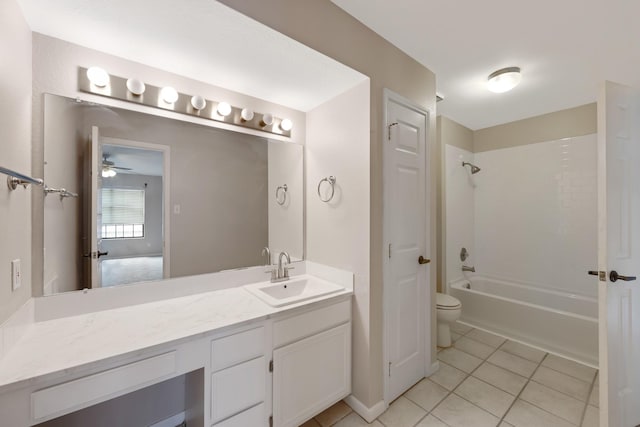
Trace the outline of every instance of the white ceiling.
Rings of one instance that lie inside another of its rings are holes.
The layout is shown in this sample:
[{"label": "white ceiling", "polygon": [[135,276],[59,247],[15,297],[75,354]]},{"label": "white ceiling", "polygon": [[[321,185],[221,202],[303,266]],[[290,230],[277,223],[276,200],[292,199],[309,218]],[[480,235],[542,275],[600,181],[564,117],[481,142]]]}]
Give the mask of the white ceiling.
[{"label": "white ceiling", "polygon": [[152,176],[163,176],[163,153],[159,151],[135,148],[123,146],[105,144],[102,146],[103,154],[103,158],[108,161],[113,162],[113,166],[119,168],[129,168],[130,170],[115,169],[118,174],[130,174]]},{"label": "white ceiling", "polygon": [[74,0],[19,0],[29,27],[34,31],[191,78],[306,112],[363,81],[365,76],[213,0],[120,0],[98,1]]},{"label": "white ceiling", "polygon": [[[437,91],[446,99],[437,104],[438,112],[474,130],[596,101],[601,81],[608,80],[640,87],[640,25],[636,22],[640,16],[640,2],[636,0],[548,0],[526,1],[500,0],[468,1],[404,0],[331,0],[336,4],[434,72],[437,80]],[[486,90],[486,78],[492,71],[509,66],[521,66],[523,82],[511,92],[496,95]]]}]

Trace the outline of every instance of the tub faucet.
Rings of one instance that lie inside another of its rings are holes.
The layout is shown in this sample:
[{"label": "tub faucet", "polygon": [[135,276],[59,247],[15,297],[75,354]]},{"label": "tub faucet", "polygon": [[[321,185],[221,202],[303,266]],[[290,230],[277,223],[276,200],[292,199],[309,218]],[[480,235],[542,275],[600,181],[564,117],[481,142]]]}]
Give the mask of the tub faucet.
[{"label": "tub faucet", "polygon": [[471,267],[463,265],[462,267],[462,271],[465,272],[474,272],[475,274],[475,268],[476,267],[472,266]]}]

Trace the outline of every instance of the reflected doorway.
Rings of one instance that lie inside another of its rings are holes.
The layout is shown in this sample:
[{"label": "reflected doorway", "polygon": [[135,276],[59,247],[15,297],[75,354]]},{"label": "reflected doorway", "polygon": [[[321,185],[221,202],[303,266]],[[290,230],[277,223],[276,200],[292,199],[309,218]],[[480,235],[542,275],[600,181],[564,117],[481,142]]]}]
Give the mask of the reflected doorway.
[{"label": "reflected doorway", "polygon": [[95,128],[92,154],[91,189],[91,205],[87,210],[88,215],[87,222],[91,245],[88,267],[92,288],[113,286],[169,278],[168,223],[167,206],[169,198],[168,190],[169,170],[169,146],[98,136],[100,132]]}]

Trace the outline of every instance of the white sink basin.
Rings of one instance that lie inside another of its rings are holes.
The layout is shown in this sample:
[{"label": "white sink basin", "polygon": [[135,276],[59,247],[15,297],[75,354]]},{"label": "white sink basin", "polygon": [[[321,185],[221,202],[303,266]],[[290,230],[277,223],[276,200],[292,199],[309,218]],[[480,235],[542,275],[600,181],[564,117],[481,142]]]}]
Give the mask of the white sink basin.
[{"label": "white sink basin", "polygon": [[292,278],[286,281],[276,283],[264,282],[244,286],[245,289],[268,304],[274,307],[278,307],[345,290],[342,286],[309,276],[303,276],[298,278]]}]

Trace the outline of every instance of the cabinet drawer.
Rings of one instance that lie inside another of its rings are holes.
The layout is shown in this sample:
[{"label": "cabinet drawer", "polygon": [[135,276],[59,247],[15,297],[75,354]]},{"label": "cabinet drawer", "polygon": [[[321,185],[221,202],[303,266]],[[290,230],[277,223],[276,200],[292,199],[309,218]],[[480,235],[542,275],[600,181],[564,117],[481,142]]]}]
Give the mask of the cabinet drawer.
[{"label": "cabinet drawer", "polygon": [[351,319],[351,299],[326,307],[275,322],[273,328],[273,342],[274,348],[276,348],[328,329],[346,322]]},{"label": "cabinet drawer", "polygon": [[219,423],[214,425],[214,427],[255,427],[266,426],[268,423],[268,418],[265,409],[265,404],[262,403],[238,414]]},{"label": "cabinet drawer", "polygon": [[56,415],[61,415],[126,393],[150,384],[156,380],[162,379],[176,372],[176,355],[175,351],[122,366],[35,392],[31,394],[31,403],[33,420],[36,421]]},{"label": "cabinet drawer", "polygon": [[267,369],[265,357],[259,357],[259,358],[216,372],[212,374],[212,387],[211,391],[212,407],[212,422],[217,422],[242,411],[264,401],[266,390],[266,379]]},{"label": "cabinet drawer", "polygon": [[265,348],[265,327],[260,327],[218,339],[212,341],[211,347],[212,359],[212,369],[214,372],[263,355]]}]

